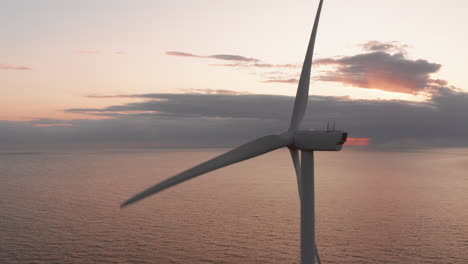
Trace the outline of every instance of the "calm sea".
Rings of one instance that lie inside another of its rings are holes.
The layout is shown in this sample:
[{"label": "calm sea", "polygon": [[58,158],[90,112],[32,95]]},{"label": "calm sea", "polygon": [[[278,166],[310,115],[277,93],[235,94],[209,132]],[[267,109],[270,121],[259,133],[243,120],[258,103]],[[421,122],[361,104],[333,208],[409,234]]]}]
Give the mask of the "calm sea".
[{"label": "calm sea", "polygon": [[[0,153],[0,264],[107,263],[299,263],[299,204],[295,178],[288,151],[281,150],[202,176],[122,210],[118,205],[130,196],[171,175],[223,152],[222,150],[97,150],[30,153]],[[322,263],[439,263],[468,264],[468,149],[442,149],[411,152],[386,152],[346,149],[339,153],[316,153],[317,239]]]}]

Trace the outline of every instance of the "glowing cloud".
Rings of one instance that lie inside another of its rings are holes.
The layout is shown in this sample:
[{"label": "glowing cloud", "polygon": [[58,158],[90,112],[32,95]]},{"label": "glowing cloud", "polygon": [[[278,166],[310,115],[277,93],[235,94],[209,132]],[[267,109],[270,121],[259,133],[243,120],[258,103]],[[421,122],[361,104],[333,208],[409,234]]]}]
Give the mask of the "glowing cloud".
[{"label": "glowing cloud", "polygon": [[377,89],[385,91],[415,94],[422,92],[428,92],[436,86],[440,86],[445,87],[447,83],[443,80],[432,79],[430,75],[439,71],[442,65],[422,59],[415,60],[408,58],[406,50],[409,46],[396,41],[389,42],[369,41],[360,45],[366,52],[350,56],[335,58],[327,58],[319,59],[314,62],[316,66],[330,66],[334,69],[326,71],[321,75],[317,77],[317,80],[331,82],[336,82],[355,87],[362,88]]},{"label": "glowing cloud", "polygon": [[425,60],[415,60],[407,59],[403,54],[399,53],[392,55],[388,53],[379,51],[370,53],[358,54],[353,56],[336,59],[330,58],[317,60],[315,65],[327,65],[334,66],[335,70],[326,72],[325,74],[317,78],[322,81],[337,82],[361,88],[379,89],[384,91],[408,93],[413,94],[422,91],[430,85],[431,81],[430,74],[437,72],[441,68],[441,64],[431,63]]}]

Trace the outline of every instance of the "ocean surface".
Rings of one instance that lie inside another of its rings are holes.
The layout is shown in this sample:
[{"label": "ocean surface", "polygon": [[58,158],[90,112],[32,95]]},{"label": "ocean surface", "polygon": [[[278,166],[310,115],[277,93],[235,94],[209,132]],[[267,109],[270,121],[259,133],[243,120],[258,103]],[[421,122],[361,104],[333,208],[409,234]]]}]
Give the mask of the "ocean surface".
[{"label": "ocean surface", "polygon": [[[293,167],[287,150],[279,150],[199,177],[121,210],[119,204],[134,194],[178,172],[223,152],[225,150],[190,150],[111,149],[97,150],[26,152],[0,152],[0,264],[133,263],[299,263],[299,203]],[[316,153],[317,240],[322,263],[407,263],[468,264],[468,149],[440,149],[409,152],[387,152],[349,148],[340,152]]]}]

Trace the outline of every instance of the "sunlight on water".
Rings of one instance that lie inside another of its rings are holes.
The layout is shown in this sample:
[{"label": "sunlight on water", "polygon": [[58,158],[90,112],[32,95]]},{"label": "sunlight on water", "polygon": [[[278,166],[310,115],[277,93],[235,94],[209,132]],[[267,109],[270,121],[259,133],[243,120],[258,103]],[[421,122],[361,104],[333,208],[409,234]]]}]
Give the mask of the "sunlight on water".
[{"label": "sunlight on water", "polygon": [[[0,156],[0,263],[195,263],[299,263],[299,204],[293,167],[287,150],[280,150],[203,176],[147,199],[124,210],[120,210],[118,205],[130,196],[175,173],[221,153],[221,150],[111,150],[37,153],[7,153]],[[347,149],[339,153],[317,153],[317,241],[323,263],[468,263],[468,173],[468,150],[462,149],[410,152],[383,152]]]}]

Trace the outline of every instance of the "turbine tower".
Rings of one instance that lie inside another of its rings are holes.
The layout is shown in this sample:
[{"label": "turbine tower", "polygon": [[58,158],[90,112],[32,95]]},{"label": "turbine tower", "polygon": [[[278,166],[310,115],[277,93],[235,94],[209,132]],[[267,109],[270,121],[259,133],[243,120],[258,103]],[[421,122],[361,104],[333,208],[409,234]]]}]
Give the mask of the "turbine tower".
[{"label": "turbine tower", "polygon": [[[201,175],[226,166],[264,154],[283,147],[289,148],[296,174],[300,201],[301,227],[301,264],[313,264],[316,260],[320,263],[318,252],[315,241],[314,161],[314,151],[340,151],[348,136],[345,131],[333,130],[320,131],[316,130],[298,130],[307,108],[310,77],[314,47],[323,0],[320,0],[312,32],[308,46],[299,82],[292,115],[290,126],[287,132],[281,134],[264,136],[247,143],[167,179],[137,194],[120,205],[122,208],[173,186]],[[298,156],[301,151],[301,157]]]}]

